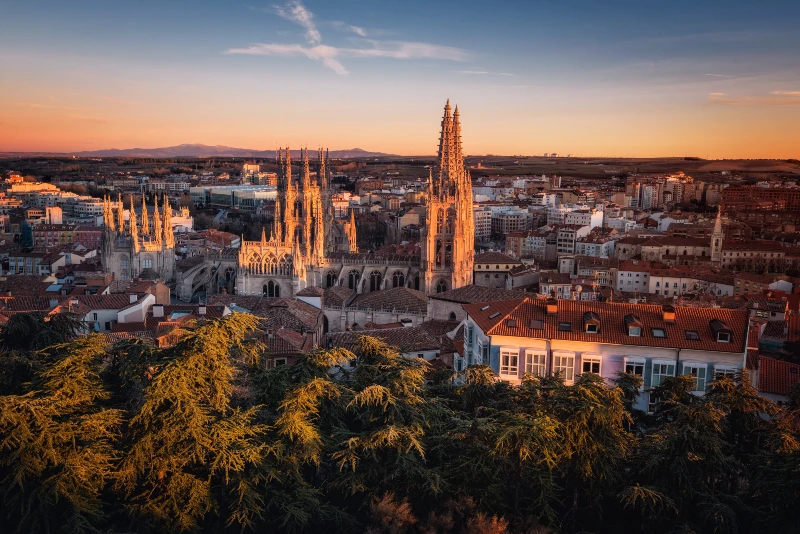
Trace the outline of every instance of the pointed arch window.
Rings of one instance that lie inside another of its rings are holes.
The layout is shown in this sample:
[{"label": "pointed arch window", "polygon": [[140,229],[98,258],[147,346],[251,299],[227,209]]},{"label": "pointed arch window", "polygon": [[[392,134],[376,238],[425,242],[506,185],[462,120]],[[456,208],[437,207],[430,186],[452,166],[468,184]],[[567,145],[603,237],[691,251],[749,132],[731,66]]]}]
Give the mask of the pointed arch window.
[{"label": "pointed arch window", "polygon": [[370,291],[377,291],[381,289],[382,277],[381,273],[378,271],[372,271],[370,275]]},{"label": "pointed arch window", "polygon": [[348,289],[357,289],[357,285],[360,277],[360,274],[358,270],[351,270],[348,275]]},{"label": "pointed arch window", "polygon": [[271,280],[263,286],[264,297],[265,296],[269,298],[280,298],[280,288],[279,284]]},{"label": "pointed arch window", "polygon": [[414,289],[416,290],[420,290],[420,278],[419,274],[417,274],[414,279]]},{"label": "pointed arch window", "polygon": [[436,285],[436,294],[441,293],[447,291],[447,284],[445,280],[444,279],[440,279]]},{"label": "pointed arch window", "polygon": [[337,275],[335,271],[329,271],[326,276],[326,287],[332,287],[336,285],[337,279]]},{"label": "pointed arch window", "polygon": [[396,271],[393,275],[392,280],[393,278],[393,288],[402,287],[405,285],[405,276],[402,272],[398,271]]},{"label": "pointed arch window", "polygon": [[438,233],[442,233],[444,229],[445,217],[445,213],[444,211],[441,207],[437,212],[437,229]]}]

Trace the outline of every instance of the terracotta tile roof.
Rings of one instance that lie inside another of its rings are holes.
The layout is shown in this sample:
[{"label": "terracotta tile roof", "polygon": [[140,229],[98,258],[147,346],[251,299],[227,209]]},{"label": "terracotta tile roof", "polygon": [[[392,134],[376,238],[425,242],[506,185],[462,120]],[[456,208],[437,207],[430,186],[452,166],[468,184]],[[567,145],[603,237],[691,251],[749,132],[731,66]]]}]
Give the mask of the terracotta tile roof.
[{"label": "terracotta tile roof", "polygon": [[[0,310],[14,312],[50,311],[52,307],[50,298],[46,297],[22,296],[0,296]],[[57,296],[52,298],[59,300],[64,297]]]},{"label": "terracotta tile roof", "polygon": [[123,309],[130,306],[130,297],[125,294],[111,294],[107,295],[78,295],[70,298],[76,299],[82,304],[90,309]]},{"label": "terracotta tile roof", "polygon": [[264,333],[259,339],[265,344],[267,354],[271,356],[296,355],[300,355],[309,351],[313,348],[313,342],[311,336],[305,336],[292,330],[281,328],[276,331]]},{"label": "terracotta tile roof", "polygon": [[515,298],[522,298],[527,295],[525,292],[473,285],[469,285],[459,288],[450,290],[430,296],[430,298],[465,304],[475,302],[485,302],[493,300],[501,300]]},{"label": "terracotta tile roof", "polygon": [[800,381],[800,365],[763,356],[759,356],[759,391],[773,394],[788,395],[791,391]]},{"label": "terracotta tile roof", "polygon": [[474,257],[474,264],[517,264],[521,263],[520,260],[508,255],[498,252],[493,251],[477,254]]},{"label": "terracotta tile roof", "polygon": [[283,327],[291,330],[300,331],[304,329],[316,330],[322,318],[321,310],[305,302],[291,298],[284,298],[272,299],[261,297],[225,294],[227,295],[215,295],[209,299],[209,306],[213,305],[215,310],[221,305],[234,306],[245,309],[254,315],[262,318],[261,327],[277,330]]},{"label": "terracotta tile roof", "polygon": [[[557,300],[557,315],[546,315],[546,299],[526,298],[503,301],[468,304],[463,307],[480,328],[488,335],[497,335],[606,343],[624,345],[662,347],[743,353],[749,315],[747,310],[737,310],[676,306],[675,311],[675,323],[668,323],[663,320],[661,306],[651,304],[607,303],[587,301]],[[732,335],[731,343],[717,342],[713,336],[711,322],[717,319],[730,327]],[[624,324],[624,317],[630,314],[636,315],[642,323],[642,335],[637,337],[628,336]],[[588,311],[600,316],[600,332],[595,334],[583,332],[584,316]],[[653,337],[651,327],[663,328],[666,334],[664,338]],[[687,340],[685,331],[698,332],[699,340]],[[569,323],[570,331],[559,330],[559,323]],[[541,320],[541,328],[533,323]]]},{"label": "terracotta tile roof", "polygon": [[331,333],[327,334],[328,347],[341,347],[353,351],[357,346],[359,336],[368,336],[378,338],[390,346],[398,348],[402,353],[410,353],[419,351],[440,350],[441,344],[439,340],[420,327],[404,327],[400,328],[374,330],[368,331]]},{"label": "terracotta tile roof", "polygon": [[296,293],[296,296],[308,296],[310,297],[323,296],[325,292],[324,289],[317,287],[308,287]]},{"label": "terracotta tile roof", "polygon": [[385,290],[359,294],[348,306],[364,309],[381,310],[398,310],[414,312],[427,312],[427,306],[428,296],[423,292],[408,288],[401,287]]},{"label": "terracotta tile roof", "polygon": [[35,275],[24,275],[18,274],[5,276],[0,279],[0,294],[11,295],[16,297],[29,296],[39,295],[43,285],[47,286],[51,284],[41,282],[42,277]]},{"label": "terracotta tile roof", "polygon": [[323,301],[325,307],[340,307],[347,304],[354,295],[356,291],[343,286],[335,286],[326,289],[324,295]]},{"label": "terracotta tile roof", "polygon": [[460,323],[459,321],[439,320],[429,320],[422,323],[420,326],[433,335],[438,336],[444,335],[452,331],[458,327]]},{"label": "terracotta tile roof", "polygon": [[784,328],[785,326],[784,321],[768,321],[760,337],[763,339],[766,339],[776,341],[786,341],[786,336],[784,332]]},{"label": "terracotta tile roof", "polygon": [[201,264],[205,261],[205,257],[201,255],[196,255],[198,256],[193,256],[177,261],[175,265],[176,270],[180,272],[184,272],[189,270]]},{"label": "terracotta tile roof", "polygon": [[[369,330],[390,329],[404,327],[403,323],[399,322],[386,323],[382,323],[366,322],[361,330]],[[354,325],[354,331],[356,329]]]}]

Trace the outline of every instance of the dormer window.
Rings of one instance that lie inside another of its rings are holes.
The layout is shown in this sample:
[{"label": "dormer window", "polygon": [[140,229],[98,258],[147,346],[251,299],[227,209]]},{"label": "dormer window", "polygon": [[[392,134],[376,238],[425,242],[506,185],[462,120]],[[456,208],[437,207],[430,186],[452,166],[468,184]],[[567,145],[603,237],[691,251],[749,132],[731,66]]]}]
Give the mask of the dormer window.
[{"label": "dormer window", "polygon": [[722,343],[730,343],[732,340],[732,332],[726,323],[718,319],[714,319],[709,322],[709,326],[715,340]]},{"label": "dormer window", "polygon": [[593,312],[586,312],[583,317],[584,329],[584,333],[589,333],[596,334],[600,332],[600,317],[597,313]]},{"label": "dormer window", "polygon": [[629,336],[634,337],[641,337],[642,331],[642,325],[639,317],[633,314],[627,314],[624,319],[626,329]]}]

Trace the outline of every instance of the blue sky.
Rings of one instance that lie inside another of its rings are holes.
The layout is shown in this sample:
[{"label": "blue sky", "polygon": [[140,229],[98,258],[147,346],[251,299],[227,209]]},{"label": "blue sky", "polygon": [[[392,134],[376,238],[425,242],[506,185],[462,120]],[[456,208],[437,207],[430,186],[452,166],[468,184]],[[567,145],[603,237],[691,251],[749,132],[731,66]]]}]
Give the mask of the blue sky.
[{"label": "blue sky", "polygon": [[0,134],[0,150],[70,150],[174,144],[190,142],[264,148],[287,143],[361,148],[406,154],[433,152],[438,119],[444,100],[449,97],[463,110],[465,147],[471,153],[572,153],[586,155],[694,155],[714,157],[798,157],[800,150],[800,41],[797,37],[800,2],[559,2],[283,1],[274,3],[205,1],[75,2],[11,1],[0,2],[0,102],[0,130],[13,125],[14,134]]}]

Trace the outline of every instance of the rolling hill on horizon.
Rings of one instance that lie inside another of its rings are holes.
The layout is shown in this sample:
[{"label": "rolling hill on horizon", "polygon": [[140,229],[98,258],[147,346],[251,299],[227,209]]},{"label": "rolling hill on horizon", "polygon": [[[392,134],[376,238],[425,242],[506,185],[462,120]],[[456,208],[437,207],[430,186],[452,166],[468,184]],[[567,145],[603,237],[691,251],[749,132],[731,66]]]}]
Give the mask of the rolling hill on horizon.
[{"label": "rolling hill on horizon", "polygon": [[[64,155],[84,157],[125,157],[158,158],[190,157],[194,158],[211,157],[275,158],[275,150],[264,150],[246,149],[217,145],[191,144],[181,144],[176,146],[153,148],[108,149],[73,152],[10,152],[5,154],[24,155]],[[359,148],[331,150],[328,156],[339,159],[394,156],[391,154],[367,151]],[[300,150],[291,150],[292,158],[300,158]],[[310,153],[315,154],[313,148]]]}]

